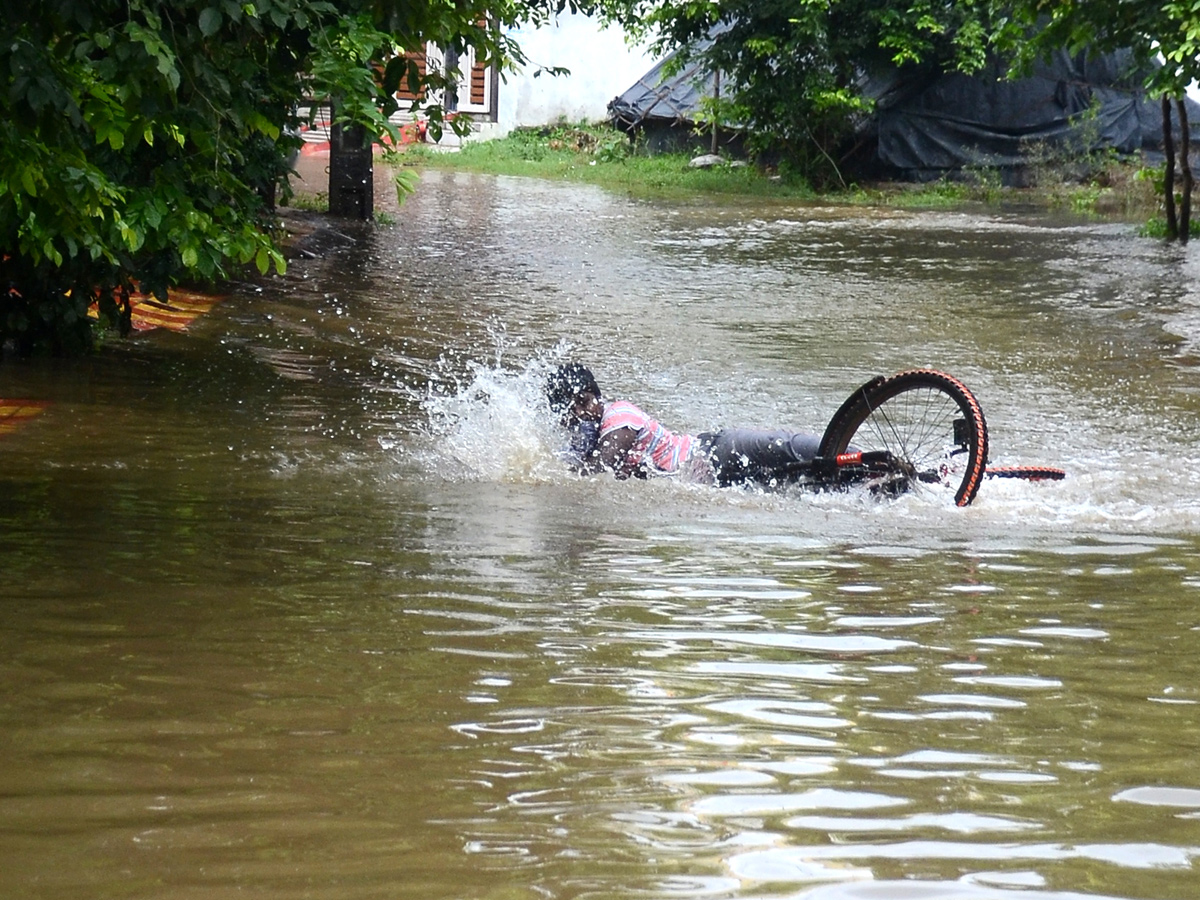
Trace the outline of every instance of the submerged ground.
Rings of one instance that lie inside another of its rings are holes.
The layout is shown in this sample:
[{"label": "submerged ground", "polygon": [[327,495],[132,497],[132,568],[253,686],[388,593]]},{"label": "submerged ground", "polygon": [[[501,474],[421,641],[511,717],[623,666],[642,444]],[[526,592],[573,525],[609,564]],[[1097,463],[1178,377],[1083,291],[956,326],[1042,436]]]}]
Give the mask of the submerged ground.
[{"label": "submerged ground", "polygon": [[[0,439],[0,749],[0,894],[27,897],[415,897],[964,898],[1191,898],[1200,848],[1200,783],[1193,760],[1200,733],[1200,474],[1197,262],[1194,251],[1143,239],[1127,224],[1017,211],[918,211],[748,199],[650,200],[547,180],[429,171],[385,225],[334,227],[320,255],[294,258],[287,277],[241,286],[182,333],[155,329],[72,364],[5,361],[2,394],[42,404],[34,417]],[[631,397],[679,429],[762,423],[819,429],[848,392],[872,374],[936,365],[970,384],[989,416],[996,462],[1044,462],[1069,470],[1061,484],[988,483],[967,510],[912,496],[884,504],[856,494],[772,494],[570,477],[554,457],[561,438],[538,401],[542,373],[567,357],[590,362],[609,395]]]}]

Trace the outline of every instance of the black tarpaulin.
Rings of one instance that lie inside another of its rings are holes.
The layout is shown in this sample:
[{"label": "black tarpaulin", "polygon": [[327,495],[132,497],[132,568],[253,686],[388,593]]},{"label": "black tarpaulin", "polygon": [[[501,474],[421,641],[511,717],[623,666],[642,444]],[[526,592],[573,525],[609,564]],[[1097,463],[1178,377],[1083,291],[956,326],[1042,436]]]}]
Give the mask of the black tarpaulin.
[{"label": "black tarpaulin", "polygon": [[[877,105],[852,142],[856,150],[846,164],[869,174],[886,174],[925,180],[970,167],[1022,168],[1064,145],[1078,152],[1111,149],[1121,154],[1162,153],[1162,118],[1160,101],[1149,99],[1141,88],[1145,73],[1134,70],[1131,52],[1070,55],[1064,51],[1039,64],[1029,77],[1006,81],[1001,63],[993,61],[983,72],[971,75],[890,69],[864,78],[860,87]],[[672,57],[665,58],[608,106],[615,124],[628,130],[666,125],[693,126],[703,98],[713,95],[717,80],[698,62],[668,76]],[[1200,105],[1188,100],[1187,105],[1193,139],[1200,147]]]},{"label": "black tarpaulin", "polygon": [[[1123,154],[1162,150],[1162,118],[1160,101],[1149,99],[1141,88],[1142,76],[1131,68],[1131,53],[1071,56],[1063,52],[1037,67],[1029,77],[1006,81],[997,62],[973,77],[958,73],[904,77],[894,73],[867,81],[866,92],[876,98],[876,112],[864,133],[874,138],[876,165],[918,177],[927,177],[970,166],[1023,167],[1056,146],[1087,152],[1110,149]],[[1188,100],[1189,121],[1200,126],[1200,106]]]}]

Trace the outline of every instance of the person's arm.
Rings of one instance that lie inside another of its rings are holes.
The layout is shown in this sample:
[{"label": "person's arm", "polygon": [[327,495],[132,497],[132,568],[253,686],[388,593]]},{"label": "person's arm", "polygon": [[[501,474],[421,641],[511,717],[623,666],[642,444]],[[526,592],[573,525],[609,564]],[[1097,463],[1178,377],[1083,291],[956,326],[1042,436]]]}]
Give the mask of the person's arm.
[{"label": "person's arm", "polygon": [[604,465],[600,456],[599,444],[594,442],[588,450],[576,458],[572,465],[573,472],[582,476],[593,475],[604,471]]},{"label": "person's arm", "polygon": [[637,431],[629,427],[621,427],[603,434],[598,445],[599,462],[605,467],[612,470],[618,479],[625,479],[634,473],[629,470],[628,463],[629,454],[632,449],[637,437]]},{"label": "person's arm", "polygon": [[599,426],[597,422],[580,421],[570,428],[569,446],[558,454],[576,474],[591,475],[602,471],[598,448],[599,434]]}]

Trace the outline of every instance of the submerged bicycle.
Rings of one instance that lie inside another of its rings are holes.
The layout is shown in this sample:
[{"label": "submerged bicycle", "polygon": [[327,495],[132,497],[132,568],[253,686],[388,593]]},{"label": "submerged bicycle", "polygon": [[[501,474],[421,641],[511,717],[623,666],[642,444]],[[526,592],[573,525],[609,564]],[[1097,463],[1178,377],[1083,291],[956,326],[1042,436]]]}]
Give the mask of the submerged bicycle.
[{"label": "submerged bicycle", "polygon": [[953,493],[955,505],[967,506],[974,500],[983,481],[990,477],[1059,480],[1065,477],[1065,470],[1048,466],[1026,466],[988,467],[988,430],[982,409],[972,392],[955,377],[933,369],[917,369],[875,378],[855,390],[832,417],[821,438],[817,458],[797,465],[783,481],[819,488],[863,485],[875,493],[894,494],[935,485]]}]

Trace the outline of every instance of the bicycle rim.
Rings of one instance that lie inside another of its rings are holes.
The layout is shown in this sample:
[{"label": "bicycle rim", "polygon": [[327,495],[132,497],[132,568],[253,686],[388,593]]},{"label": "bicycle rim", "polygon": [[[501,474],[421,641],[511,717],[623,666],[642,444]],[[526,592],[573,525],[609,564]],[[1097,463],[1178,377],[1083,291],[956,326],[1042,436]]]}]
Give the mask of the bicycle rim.
[{"label": "bicycle rim", "polygon": [[921,490],[938,488],[952,490],[956,506],[970,505],[984,477],[988,446],[986,422],[979,404],[966,386],[952,376],[932,370],[913,370],[869,382],[849,397],[830,422],[820,444],[820,456],[832,459],[852,446],[860,450],[886,450],[910,465],[916,473],[910,486]]}]

